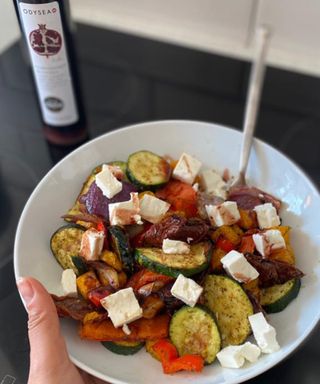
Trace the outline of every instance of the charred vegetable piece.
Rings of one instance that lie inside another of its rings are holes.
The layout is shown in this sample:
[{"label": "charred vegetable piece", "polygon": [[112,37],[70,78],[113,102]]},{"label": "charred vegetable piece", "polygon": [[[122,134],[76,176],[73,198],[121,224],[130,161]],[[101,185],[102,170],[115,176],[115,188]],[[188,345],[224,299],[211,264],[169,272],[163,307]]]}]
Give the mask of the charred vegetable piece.
[{"label": "charred vegetable piece", "polygon": [[82,236],[85,231],[85,228],[74,224],[70,224],[62,227],[57,230],[52,236],[50,242],[51,251],[56,259],[62,267],[64,269],[72,268],[77,275],[79,272],[74,264],[72,260],[72,256],[78,255],[80,250]]},{"label": "charred vegetable piece", "polygon": [[56,307],[58,315],[61,317],[69,317],[75,320],[83,320],[87,314],[92,312],[93,308],[90,304],[81,297],[67,296],[63,296],[59,297],[52,294],[52,297]]},{"label": "charred vegetable piece", "polygon": [[121,261],[123,268],[126,273],[130,275],[133,273],[134,261],[130,245],[129,238],[127,234],[124,229],[119,226],[110,226],[109,231],[111,239],[111,245],[114,251]]},{"label": "charred vegetable piece", "polygon": [[300,279],[293,279],[283,284],[273,286],[262,290],[261,297],[261,304],[267,313],[276,313],[281,311],[286,308],[291,301],[297,297],[300,290],[301,284]]},{"label": "charred vegetable piece", "polygon": [[116,354],[128,356],[126,355],[132,355],[136,353],[140,350],[141,350],[144,345],[144,343],[143,342],[127,341],[122,341],[114,342],[110,341],[101,342],[101,344],[107,349],[112,352]]},{"label": "charred vegetable piece", "polygon": [[203,243],[195,244],[190,247],[190,253],[186,254],[166,254],[159,248],[136,248],[135,253],[136,261],[141,265],[150,270],[172,277],[178,277],[181,273],[187,277],[198,273],[206,269],[209,264],[211,255],[211,245],[208,241]]},{"label": "charred vegetable piece", "polygon": [[202,357],[207,364],[211,364],[215,359],[221,347],[221,340],[218,328],[213,315],[210,311],[199,306],[191,308],[191,307],[184,306],[174,314],[171,320],[169,330],[170,338],[181,356],[188,354],[194,354],[202,356]]},{"label": "charred vegetable piece", "polygon": [[114,293],[114,289],[112,287],[108,286],[102,286],[104,287],[99,287],[89,291],[88,295],[88,299],[94,306],[98,308],[102,307],[100,300],[108,296],[113,293]]},{"label": "charred vegetable piece", "polygon": [[197,215],[197,195],[196,191],[192,187],[192,186],[177,180],[170,180],[168,184],[163,188],[156,192],[157,197],[166,201],[171,204],[170,209],[176,212],[182,212],[185,216],[189,217],[193,217]]},{"label": "charred vegetable piece", "polygon": [[160,299],[158,295],[153,294],[145,298],[141,307],[142,307],[143,311],[143,317],[147,319],[149,319],[153,318],[163,309],[165,305],[163,301],[163,300]]},{"label": "charred vegetable piece", "polygon": [[103,262],[99,261],[90,261],[86,263],[93,268],[98,276],[99,280],[103,286],[107,286],[109,285],[115,289],[119,289],[119,283],[118,274],[116,270]]},{"label": "charred vegetable piece", "polygon": [[122,268],[122,264],[120,259],[118,255],[116,253],[109,250],[104,250],[99,257],[99,258],[107,264],[115,269],[116,271],[121,272]]},{"label": "charred vegetable piece", "polygon": [[139,271],[133,275],[131,277],[127,284],[127,287],[132,287],[134,291],[137,291],[142,287],[150,283],[153,283],[157,281],[162,281],[165,285],[173,280],[171,277],[151,271],[144,268]]},{"label": "charred vegetable piece", "polygon": [[167,311],[171,313],[183,306],[184,304],[183,302],[172,295],[171,290],[172,287],[174,283],[169,283],[162,289],[158,292],[159,296],[165,303]]},{"label": "charred vegetable piece", "polygon": [[123,332],[121,328],[115,328],[110,320],[96,321],[88,321],[83,323],[80,328],[80,337],[84,339],[103,341],[141,341],[164,338],[168,336],[169,321],[170,317],[164,314],[151,319],[146,319],[142,318],[133,322],[129,325],[131,333],[127,335]]},{"label": "charred vegetable piece", "polygon": [[245,256],[248,261],[259,273],[259,283],[260,287],[267,288],[277,284],[283,284],[292,279],[296,278],[300,278],[304,276],[303,272],[294,266],[287,263],[274,260],[266,259],[261,256],[249,254],[245,254]]},{"label": "charred vegetable piece", "polygon": [[82,257],[78,256],[71,256],[72,261],[74,265],[77,270],[77,275],[79,276],[87,272],[88,270],[88,269],[87,265],[85,261]]},{"label": "charred vegetable piece", "polygon": [[127,276],[125,272],[123,271],[119,272],[118,273],[118,278],[119,284],[119,288],[124,288],[126,286],[127,280]]},{"label": "charred vegetable piece", "polygon": [[160,340],[147,340],[145,344],[146,350],[152,357],[159,361],[161,361],[159,356],[157,355],[153,349],[154,344],[155,344]]},{"label": "charred vegetable piece", "polygon": [[214,275],[208,275],[205,280],[203,293],[205,306],[209,308],[213,313],[215,315],[222,339],[223,347],[230,345],[239,345],[243,343],[251,333],[250,323],[249,325],[248,317],[254,313],[252,304],[245,292],[238,283],[226,276]]},{"label": "charred vegetable piece", "polygon": [[172,240],[178,240],[190,243],[191,244],[197,243],[204,239],[208,232],[209,228],[207,224],[202,220],[197,218],[193,218],[187,219],[181,216],[173,215],[166,218],[157,224],[152,225],[143,235],[142,239],[142,243],[146,246],[161,247],[164,239],[168,238]]},{"label": "charred vegetable piece", "polygon": [[77,287],[81,295],[86,299],[88,299],[88,295],[90,291],[101,286],[101,284],[96,275],[94,271],[88,271],[77,278],[76,283],[77,283]]},{"label": "charred vegetable piece", "polygon": [[149,151],[139,151],[130,155],[128,159],[127,166],[127,175],[130,181],[140,190],[151,189],[159,187],[168,182],[171,174],[171,169],[169,164],[164,158],[157,155]]},{"label": "charred vegetable piece", "polygon": [[124,175],[123,181],[128,181],[127,174],[126,176],[127,168],[127,163],[123,161],[111,161],[113,162],[109,162],[108,165],[115,166],[119,167],[122,171]]}]

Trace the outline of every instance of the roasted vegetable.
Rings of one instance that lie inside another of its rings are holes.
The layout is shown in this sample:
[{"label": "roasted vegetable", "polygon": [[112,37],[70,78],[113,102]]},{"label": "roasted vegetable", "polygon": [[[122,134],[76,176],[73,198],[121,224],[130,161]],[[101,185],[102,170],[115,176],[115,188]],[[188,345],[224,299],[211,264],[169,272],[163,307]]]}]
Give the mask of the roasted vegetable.
[{"label": "roasted vegetable", "polygon": [[304,276],[303,272],[294,266],[287,263],[282,262],[273,260],[266,259],[261,256],[249,254],[245,254],[245,256],[248,261],[259,273],[259,286],[265,288],[270,287],[277,284],[282,284],[294,278],[300,278]]},{"label": "roasted vegetable", "polygon": [[96,275],[94,271],[89,271],[77,277],[76,284],[77,282],[77,287],[81,295],[86,299],[88,299],[88,295],[90,291],[101,286],[101,284]]},{"label": "roasted vegetable", "polygon": [[79,256],[71,256],[71,259],[77,271],[77,275],[79,276],[87,272],[88,270],[88,268],[85,259]]},{"label": "roasted vegetable", "polygon": [[215,360],[216,356],[220,349],[221,345],[221,341],[219,331],[215,321],[213,315],[210,311],[198,306],[192,308],[190,307],[184,306],[174,314],[171,320],[169,330],[170,338],[181,356],[188,354],[195,354],[201,356],[208,365]]},{"label": "roasted vegetable", "polygon": [[148,284],[156,282],[160,282],[160,281],[166,284],[174,280],[172,278],[168,276],[151,271],[144,268],[132,275],[127,284],[127,287],[132,287],[134,291],[138,292],[140,288]]},{"label": "roasted vegetable", "polygon": [[81,338],[85,339],[101,341],[141,341],[164,338],[168,336],[168,331],[170,316],[163,314],[151,319],[140,319],[133,322],[129,325],[131,333],[127,335],[123,332],[121,328],[115,328],[110,320],[96,321],[87,321],[82,324],[79,332]]},{"label": "roasted vegetable", "polygon": [[118,255],[116,253],[109,250],[105,250],[100,254],[99,258],[107,264],[115,269],[116,271],[121,272],[122,268],[122,264],[120,259]]},{"label": "roasted vegetable", "polygon": [[205,305],[212,311],[216,318],[224,347],[228,345],[240,345],[245,341],[251,332],[248,316],[253,314],[253,307],[246,293],[238,283],[226,276],[214,275],[208,275],[205,280],[203,296]]},{"label": "roasted vegetable", "polygon": [[149,319],[153,318],[163,309],[165,305],[163,301],[163,300],[160,299],[158,295],[153,294],[146,297],[143,302],[142,306],[141,306],[143,310],[143,317],[147,319]]},{"label": "roasted vegetable", "polygon": [[94,269],[99,279],[99,280],[103,286],[107,286],[109,285],[115,289],[119,289],[120,283],[119,285],[119,280],[117,271],[103,262],[99,261],[90,261],[86,263]]},{"label": "roasted vegetable", "polygon": [[111,239],[111,245],[113,250],[121,261],[123,268],[126,273],[130,275],[133,273],[134,261],[129,241],[129,237],[123,228],[119,226],[110,226],[109,231]]},{"label": "roasted vegetable", "polygon": [[85,231],[85,228],[73,224],[69,224],[62,227],[57,230],[52,236],[50,242],[51,251],[56,259],[64,269],[72,268],[77,275],[79,272],[72,261],[72,256],[78,256],[80,249],[82,236]]},{"label": "roasted vegetable", "polygon": [[204,239],[208,232],[208,227],[206,223],[202,220],[197,218],[187,219],[178,215],[173,215],[164,219],[159,223],[152,225],[143,235],[141,240],[144,246],[162,247],[163,240],[167,238],[174,240],[178,240],[190,243],[191,244],[197,243]]},{"label": "roasted vegetable", "polygon": [[156,192],[157,197],[166,201],[171,204],[170,210],[177,212],[182,212],[188,217],[193,217],[197,215],[197,196],[196,192],[192,187],[192,186],[177,180],[170,180],[170,182],[163,188]]},{"label": "roasted vegetable", "polygon": [[81,297],[68,296],[62,296],[60,297],[52,294],[51,296],[55,304],[59,317],[69,317],[75,320],[83,320],[87,314],[92,312],[94,307],[90,304]]},{"label": "roasted vegetable", "polygon": [[300,279],[292,279],[285,283],[280,285],[276,285],[262,290],[261,295],[261,304],[267,313],[274,313],[279,312],[286,308],[291,301],[297,297],[300,289],[301,285]]},{"label": "roasted vegetable", "polygon": [[112,352],[116,354],[123,355],[128,356],[126,355],[131,355],[135,354],[140,350],[143,348],[144,344],[143,342],[129,341],[121,341],[115,342],[109,341],[105,341],[100,343],[107,349]]},{"label": "roasted vegetable", "polygon": [[137,248],[135,251],[135,256],[138,263],[146,268],[165,275],[173,277],[177,277],[181,273],[186,276],[191,276],[204,270],[209,264],[211,253],[211,244],[207,242],[196,244],[191,246],[190,254],[167,254],[162,251],[162,249],[156,248]]},{"label": "roasted vegetable", "polygon": [[146,351],[154,358],[159,361],[161,361],[159,356],[157,355],[153,349],[153,345],[159,341],[160,340],[147,340],[145,343]]},{"label": "roasted vegetable", "polygon": [[170,166],[164,158],[157,155],[149,151],[139,151],[130,155],[127,162],[127,175],[130,181],[140,190],[151,189],[161,186],[168,182],[171,174]]}]

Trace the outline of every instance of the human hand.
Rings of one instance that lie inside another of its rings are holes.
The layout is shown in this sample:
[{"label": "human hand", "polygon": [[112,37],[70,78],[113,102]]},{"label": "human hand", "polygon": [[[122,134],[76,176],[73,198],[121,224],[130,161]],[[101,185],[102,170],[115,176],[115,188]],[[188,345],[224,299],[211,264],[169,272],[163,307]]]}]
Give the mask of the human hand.
[{"label": "human hand", "polygon": [[60,331],[59,321],[55,306],[51,297],[44,287],[35,279],[29,277],[18,279],[17,283],[18,289],[25,303],[28,314],[28,331],[30,346],[30,366],[28,384],[59,384],[63,383],[68,384],[103,384],[104,382],[78,370],[73,364],[69,358],[65,343]]}]

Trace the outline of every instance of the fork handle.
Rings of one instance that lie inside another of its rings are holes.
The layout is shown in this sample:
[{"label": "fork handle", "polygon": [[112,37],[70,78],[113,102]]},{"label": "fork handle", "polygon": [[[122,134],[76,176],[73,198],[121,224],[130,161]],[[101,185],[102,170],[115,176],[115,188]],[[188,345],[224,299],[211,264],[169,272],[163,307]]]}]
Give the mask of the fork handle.
[{"label": "fork handle", "polygon": [[256,56],[251,71],[246,103],[242,143],[240,161],[239,176],[244,179],[247,167],[256,124],[262,89],[265,72],[265,61],[268,45],[270,35],[270,31],[266,26],[259,28],[257,35],[257,47]]}]

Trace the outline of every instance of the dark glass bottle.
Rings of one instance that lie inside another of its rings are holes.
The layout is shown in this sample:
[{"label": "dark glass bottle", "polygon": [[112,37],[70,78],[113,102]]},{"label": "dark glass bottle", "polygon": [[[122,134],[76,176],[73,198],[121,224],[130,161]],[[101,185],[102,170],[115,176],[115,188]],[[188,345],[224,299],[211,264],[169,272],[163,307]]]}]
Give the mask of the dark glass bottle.
[{"label": "dark glass bottle", "polygon": [[58,145],[68,146],[83,142],[87,137],[86,119],[82,99],[76,58],[70,25],[68,1],[64,0],[14,0],[20,26],[28,48],[32,70],[37,92],[44,128],[45,135],[49,142]]}]

